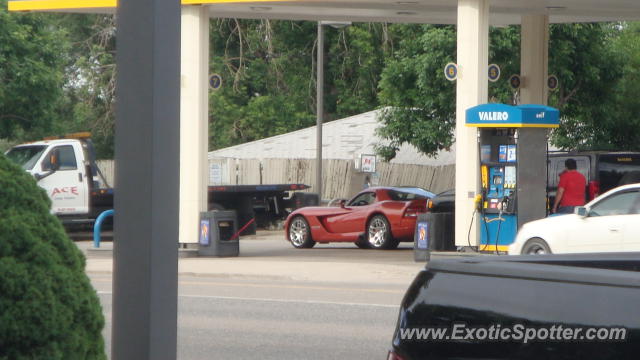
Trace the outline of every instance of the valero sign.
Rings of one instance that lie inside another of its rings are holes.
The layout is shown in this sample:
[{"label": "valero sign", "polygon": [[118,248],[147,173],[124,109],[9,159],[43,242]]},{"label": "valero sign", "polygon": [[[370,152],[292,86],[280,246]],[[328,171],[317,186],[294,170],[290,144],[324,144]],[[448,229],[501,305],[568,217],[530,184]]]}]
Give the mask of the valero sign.
[{"label": "valero sign", "polygon": [[529,105],[511,106],[503,104],[485,104],[471,108],[466,111],[466,121],[464,125],[474,127],[498,127],[502,128],[509,127],[533,127],[554,128],[559,126],[559,112],[557,109],[542,105]]}]

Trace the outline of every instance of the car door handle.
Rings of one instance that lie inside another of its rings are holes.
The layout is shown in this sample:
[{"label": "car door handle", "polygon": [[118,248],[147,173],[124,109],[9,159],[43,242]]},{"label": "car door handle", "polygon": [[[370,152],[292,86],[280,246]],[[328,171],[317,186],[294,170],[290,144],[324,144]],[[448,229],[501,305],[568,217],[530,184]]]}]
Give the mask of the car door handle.
[{"label": "car door handle", "polygon": [[83,178],[82,173],[78,173],[79,177],[79,182],[82,182],[83,180]]}]

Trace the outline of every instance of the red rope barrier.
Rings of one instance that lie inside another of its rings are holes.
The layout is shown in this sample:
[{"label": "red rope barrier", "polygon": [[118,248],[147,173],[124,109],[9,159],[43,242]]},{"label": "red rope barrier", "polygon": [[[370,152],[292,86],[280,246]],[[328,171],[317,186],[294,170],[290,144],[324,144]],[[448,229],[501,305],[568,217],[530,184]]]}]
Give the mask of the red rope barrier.
[{"label": "red rope barrier", "polygon": [[255,218],[252,218],[249,222],[244,225],[237,233],[232,236],[229,240],[233,240],[237,237],[250,225],[255,221]]}]

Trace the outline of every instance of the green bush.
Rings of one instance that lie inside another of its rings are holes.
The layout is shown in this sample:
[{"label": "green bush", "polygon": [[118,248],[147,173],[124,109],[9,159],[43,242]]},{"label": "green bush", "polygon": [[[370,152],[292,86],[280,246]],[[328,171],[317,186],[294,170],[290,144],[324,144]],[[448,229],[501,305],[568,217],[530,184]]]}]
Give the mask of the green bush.
[{"label": "green bush", "polygon": [[85,259],[81,252],[66,235],[61,224],[50,212],[50,201],[43,190],[37,186],[34,178],[0,154],[0,360],[37,359],[106,359],[101,331],[104,326],[104,320],[97,295],[84,271]]}]

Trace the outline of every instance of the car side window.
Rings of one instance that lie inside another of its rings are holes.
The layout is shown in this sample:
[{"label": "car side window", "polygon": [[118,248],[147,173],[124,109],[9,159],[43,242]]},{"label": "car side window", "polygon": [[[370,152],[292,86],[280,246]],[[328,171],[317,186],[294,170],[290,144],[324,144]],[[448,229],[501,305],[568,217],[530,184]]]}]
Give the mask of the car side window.
[{"label": "car side window", "polygon": [[426,197],[415,193],[390,190],[387,193],[391,200],[396,201],[407,201],[419,199],[426,199]]},{"label": "car side window", "polygon": [[52,169],[51,164],[49,160],[49,155],[56,150],[58,158],[59,168],[58,170],[62,171],[67,170],[77,170],[77,163],[73,146],[69,145],[65,145],[63,146],[58,146],[50,150],[49,154],[45,158],[42,163],[42,171],[48,171]]},{"label": "car side window", "polygon": [[375,200],[375,193],[373,192],[367,192],[359,195],[352,200],[349,204],[349,206],[364,206],[372,204]]},{"label": "car side window", "polygon": [[630,214],[640,214],[640,193],[639,191],[638,195],[632,204],[630,212]]},{"label": "car side window", "polygon": [[626,191],[628,192],[617,193],[606,198],[592,206],[589,212],[589,216],[600,216],[623,215],[638,213],[638,199],[639,191]]}]

